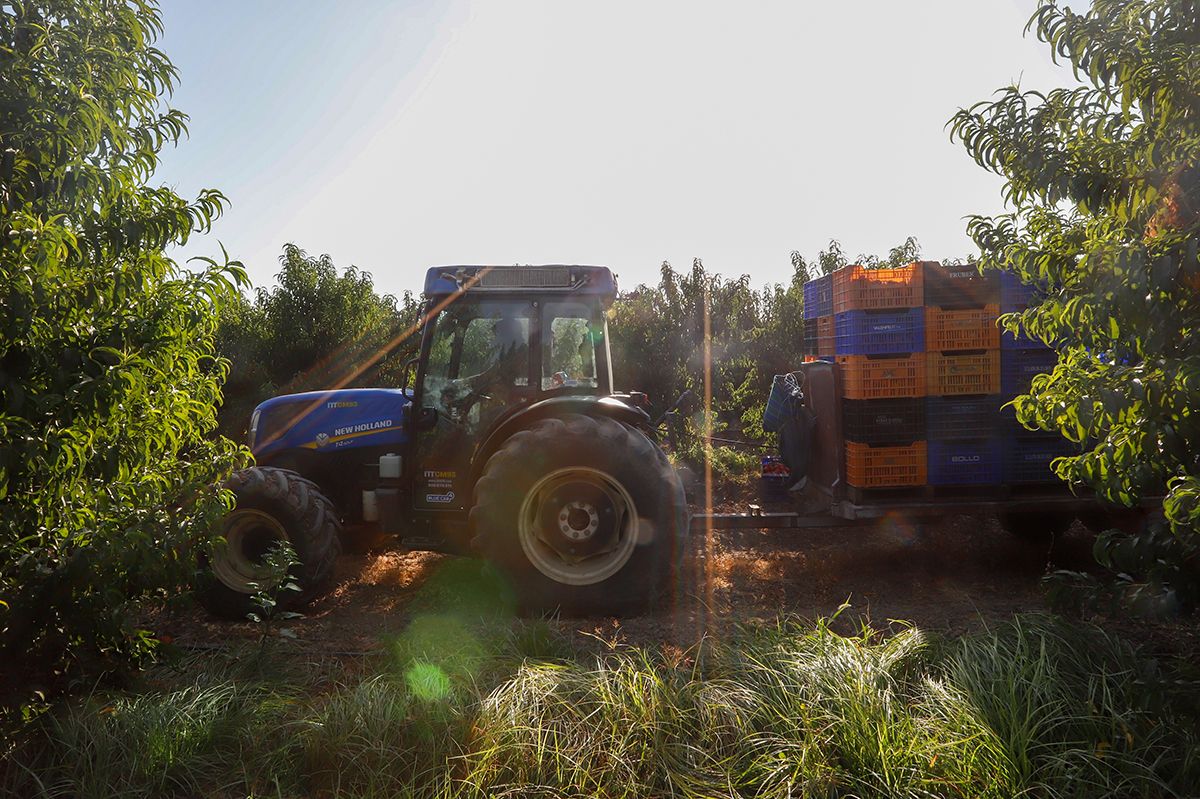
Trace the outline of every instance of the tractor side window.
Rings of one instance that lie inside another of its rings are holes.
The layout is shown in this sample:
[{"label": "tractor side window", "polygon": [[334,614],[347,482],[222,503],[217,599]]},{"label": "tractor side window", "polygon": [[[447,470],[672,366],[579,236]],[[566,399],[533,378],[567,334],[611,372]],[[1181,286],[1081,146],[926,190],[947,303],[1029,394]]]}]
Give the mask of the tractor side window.
[{"label": "tractor side window", "polygon": [[543,371],[541,383],[542,391],[563,387],[596,388],[599,384],[597,374],[596,347],[601,341],[601,328],[593,323],[589,307],[578,303],[548,303],[546,317],[547,324],[543,325]]},{"label": "tractor side window", "polygon": [[502,319],[497,317],[482,317],[470,320],[465,329],[461,356],[457,376],[468,376],[483,373],[494,366],[501,358],[510,357],[510,351],[517,350],[524,356],[512,365],[516,368],[511,374],[505,375],[502,381],[515,386],[528,386],[528,356],[529,318]]}]

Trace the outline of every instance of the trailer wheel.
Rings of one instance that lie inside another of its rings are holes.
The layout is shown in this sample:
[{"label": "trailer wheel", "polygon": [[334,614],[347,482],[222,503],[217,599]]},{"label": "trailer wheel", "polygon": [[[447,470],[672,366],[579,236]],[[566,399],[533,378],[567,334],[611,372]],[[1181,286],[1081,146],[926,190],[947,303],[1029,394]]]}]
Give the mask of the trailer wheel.
[{"label": "trailer wheel", "polygon": [[636,612],[653,603],[671,583],[686,539],[688,518],[683,486],[664,454],[644,433],[611,419],[570,415],[542,421],[514,435],[489,460],[475,490],[475,501],[470,515],[474,547],[509,579],[523,609],[530,612],[557,611],[572,615]]},{"label": "trailer wheel", "polygon": [[1015,537],[1033,543],[1043,543],[1058,537],[1069,529],[1074,520],[1073,514],[1060,512],[1003,512],[998,515],[999,522],[1004,530]]},{"label": "trailer wheel", "polygon": [[236,506],[223,521],[221,532],[226,544],[202,559],[197,594],[201,604],[213,614],[227,619],[244,619],[253,608],[252,597],[265,575],[261,560],[274,543],[282,540],[290,543],[301,562],[291,574],[301,590],[284,592],[279,598],[280,607],[300,608],[327,592],[332,582],[334,564],[340,551],[340,523],[332,505],[316,484],[291,471],[269,467],[255,467],[235,473],[225,484],[236,496]]},{"label": "trailer wheel", "polygon": [[1080,514],[1079,519],[1088,529],[1096,533],[1102,533],[1111,529],[1116,529],[1129,534],[1136,534],[1142,531],[1150,519],[1150,515],[1143,508],[1123,508],[1119,507],[1087,511]]}]

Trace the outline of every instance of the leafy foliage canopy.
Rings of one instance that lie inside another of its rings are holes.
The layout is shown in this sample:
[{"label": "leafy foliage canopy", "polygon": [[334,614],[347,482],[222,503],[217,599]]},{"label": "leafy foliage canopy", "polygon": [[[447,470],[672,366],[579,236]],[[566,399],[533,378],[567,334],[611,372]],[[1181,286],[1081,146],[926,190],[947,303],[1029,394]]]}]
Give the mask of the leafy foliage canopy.
[{"label": "leafy foliage canopy", "polygon": [[257,289],[252,299],[243,296],[222,308],[217,349],[233,363],[225,391],[226,403],[221,412],[223,430],[232,436],[242,434],[254,405],[276,394],[339,387],[398,386],[403,382],[405,361],[416,354],[420,336],[410,332],[419,315],[419,303],[408,291],[400,298],[377,294],[370,274],[350,267],[340,273],[329,255],[311,256],[294,244],[287,244],[280,258],[281,267],[275,287]]},{"label": "leafy foliage canopy", "polygon": [[220,478],[244,460],[240,449],[212,435],[225,363],[213,356],[218,306],[230,298],[244,276],[238,264],[210,262],[196,273],[182,270],[162,251],[207,228],[224,207],[224,197],[209,190],[190,203],[165,187],[149,186],[160,148],[184,134],[185,116],[162,105],[176,78],[174,67],[152,44],[161,28],[155,3],[102,0],[47,1],[0,4],[0,305],[0,497],[0,660],[38,672],[138,656],[150,647],[148,635],[129,626],[129,601],[175,590],[190,578],[191,546],[205,537],[225,505]]},{"label": "leafy foliage canopy", "polygon": [[1113,501],[1128,505],[1147,495],[1164,494],[1167,525],[1132,535],[1108,534],[1097,548],[1104,561],[1128,575],[1125,595],[1160,596],[1195,604],[1200,584],[1200,262],[1200,7],[1192,0],[1096,0],[1083,15],[1052,1],[1043,2],[1029,24],[1059,59],[1069,63],[1081,85],[1044,93],[1012,87],[1000,91],[997,98],[957,113],[950,128],[979,164],[1007,178],[1006,197],[1014,211],[996,218],[972,217],[968,230],[983,252],[983,266],[1013,269],[1027,282],[1045,287],[1044,299],[1006,322],[1062,349],[1054,372],[1035,381],[1029,394],[1016,400],[1017,415],[1027,424],[1059,431],[1082,446],[1083,454],[1057,462],[1060,477],[1091,486]]}]

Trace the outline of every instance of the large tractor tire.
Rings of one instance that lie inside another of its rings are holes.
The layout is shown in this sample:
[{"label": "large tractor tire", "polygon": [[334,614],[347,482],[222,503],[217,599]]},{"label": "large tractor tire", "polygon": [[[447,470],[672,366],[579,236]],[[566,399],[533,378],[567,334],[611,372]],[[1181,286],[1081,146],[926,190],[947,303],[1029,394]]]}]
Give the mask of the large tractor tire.
[{"label": "large tractor tire", "polygon": [[300,591],[283,591],[278,598],[280,608],[286,609],[302,607],[327,592],[332,583],[334,564],[340,552],[340,522],[332,504],[314,483],[291,471],[268,467],[256,467],[237,472],[225,484],[236,496],[236,506],[223,521],[221,533],[225,541],[203,564],[197,591],[201,604],[215,615],[230,619],[244,619],[254,608],[252,597],[266,575],[262,565],[263,557],[277,541],[289,541],[300,561],[290,574]]},{"label": "large tractor tire", "polygon": [[542,421],[513,435],[488,461],[476,487],[470,518],[475,549],[498,568],[508,580],[524,612],[558,611],[568,615],[623,614],[641,611],[655,604],[678,575],[688,529],[688,511],[683,485],[662,451],[642,432],[612,419],[570,415]]}]

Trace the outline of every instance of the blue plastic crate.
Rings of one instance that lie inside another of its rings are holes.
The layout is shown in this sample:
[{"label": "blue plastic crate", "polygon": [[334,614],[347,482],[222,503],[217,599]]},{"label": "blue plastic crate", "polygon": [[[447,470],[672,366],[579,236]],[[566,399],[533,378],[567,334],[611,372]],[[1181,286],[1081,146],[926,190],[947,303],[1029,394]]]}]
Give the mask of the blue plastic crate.
[{"label": "blue plastic crate", "polygon": [[833,278],[832,273],[809,281],[803,285],[804,313],[804,319],[810,319],[831,315],[833,312],[832,308]]},{"label": "blue plastic crate", "polygon": [[1004,437],[1045,438],[1062,439],[1059,431],[1047,431],[1038,429],[1032,430],[1028,429],[1017,419],[1015,410],[1012,406],[1005,404],[1000,409],[999,433]]},{"label": "blue plastic crate", "polygon": [[944,441],[969,439],[997,435],[1001,429],[1000,398],[995,395],[961,395],[957,396],[928,397],[926,401],[927,439]]},{"label": "blue plastic crate", "polygon": [[1001,395],[1007,399],[1026,393],[1034,376],[1052,371],[1057,361],[1057,351],[1044,346],[1022,349],[1009,348],[1001,350]]},{"label": "blue plastic crate", "polygon": [[1072,454],[1072,444],[1061,436],[1035,433],[1031,435],[1011,436],[1004,439],[1003,477],[1005,483],[1052,483],[1060,481],[1051,468],[1051,463],[1057,458]]},{"label": "blue plastic crate", "polygon": [[1005,271],[1000,273],[1000,312],[1005,313],[1023,310],[1030,305],[1039,303],[1044,293],[1039,286],[1023,283],[1015,273]]},{"label": "blue plastic crate", "polygon": [[835,315],[835,330],[836,352],[840,355],[867,355],[906,354],[925,351],[924,308],[873,311],[847,311]]},{"label": "blue plastic crate", "polygon": [[998,437],[951,440],[929,440],[927,446],[927,477],[929,485],[991,485],[1000,483],[1002,474],[1002,445]]},{"label": "blue plastic crate", "polygon": [[1001,327],[1000,344],[1001,350],[1037,350],[1052,351],[1051,348],[1039,340],[1031,337],[1023,332],[1015,336],[1005,328]]}]

